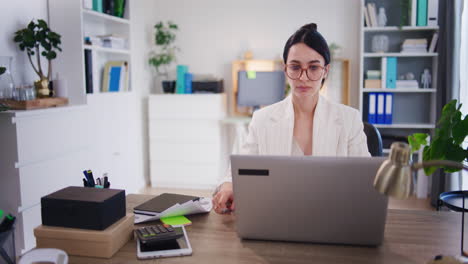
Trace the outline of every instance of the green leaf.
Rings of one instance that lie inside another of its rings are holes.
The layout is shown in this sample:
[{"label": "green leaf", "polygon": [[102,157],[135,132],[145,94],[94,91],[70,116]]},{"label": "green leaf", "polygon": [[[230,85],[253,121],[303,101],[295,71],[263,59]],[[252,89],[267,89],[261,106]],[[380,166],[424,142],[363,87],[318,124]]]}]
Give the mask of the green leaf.
[{"label": "green leaf", "polygon": [[0,75],[4,74],[6,72],[6,68],[4,67],[0,67]]},{"label": "green leaf", "polygon": [[47,55],[46,56],[47,59],[50,60],[54,59],[58,56],[57,55],[55,51],[49,51]]},{"label": "green leaf", "polygon": [[48,28],[47,24],[44,20],[40,19],[38,21],[38,26],[42,28]]},{"label": "green leaf", "polygon": [[454,144],[458,145],[462,144],[465,139],[468,135],[468,115],[466,115],[464,119],[456,124],[453,128],[453,134]]},{"label": "green leaf", "polygon": [[408,136],[408,141],[410,145],[412,152],[418,151],[421,147],[428,144],[427,141],[428,134],[424,133],[415,133],[412,135]]}]

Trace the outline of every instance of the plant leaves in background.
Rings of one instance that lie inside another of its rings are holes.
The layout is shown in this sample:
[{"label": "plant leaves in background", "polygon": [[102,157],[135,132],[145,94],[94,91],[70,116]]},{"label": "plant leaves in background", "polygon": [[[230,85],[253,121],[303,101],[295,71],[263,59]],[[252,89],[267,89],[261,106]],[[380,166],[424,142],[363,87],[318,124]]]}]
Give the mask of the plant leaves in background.
[{"label": "plant leaves in background", "polygon": [[[418,150],[423,145],[427,145],[424,149],[423,154],[423,161],[436,160],[449,160],[457,162],[462,162],[468,159],[468,149],[464,149],[460,146],[468,135],[468,115],[462,119],[461,104],[457,107],[457,100],[452,100],[443,107],[441,116],[439,120],[438,125],[435,131],[435,136],[428,146],[424,140],[427,136],[427,134],[416,133],[408,137],[408,140],[413,151]],[[426,175],[430,175],[435,172],[439,168],[443,168],[445,172],[449,173],[461,170],[448,167],[439,166],[439,167],[424,168]]]},{"label": "plant leaves in background", "polygon": [[4,74],[6,72],[6,68],[4,67],[0,67],[0,75]]}]

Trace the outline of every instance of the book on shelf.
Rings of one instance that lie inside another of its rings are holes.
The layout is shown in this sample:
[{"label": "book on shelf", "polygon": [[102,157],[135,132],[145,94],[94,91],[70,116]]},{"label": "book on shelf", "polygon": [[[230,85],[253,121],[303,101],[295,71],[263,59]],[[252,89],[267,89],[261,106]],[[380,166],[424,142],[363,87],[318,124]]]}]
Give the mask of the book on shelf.
[{"label": "book on shelf", "polygon": [[83,7],[84,9],[93,10],[93,0],[83,0]]},{"label": "book on shelf", "polygon": [[176,85],[176,93],[179,94],[184,94],[185,92],[185,75],[188,71],[188,66],[184,65],[177,65],[176,70],[177,74]]},{"label": "book on shelf", "polygon": [[404,53],[423,53],[427,52],[427,39],[423,38],[418,38],[420,39],[405,39],[401,46],[401,52]]},{"label": "book on shelf", "polygon": [[93,93],[93,79],[92,52],[91,50],[84,50],[85,68],[85,79],[86,93],[91,94]]},{"label": "book on shelf", "polygon": [[372,26],[370,22],[369,13],[367,8],[366,7],[365,5],[363,8],[364,15],[365,25],[366,27],[370,27]]},{"label": "book on shelf", "polygon": [[419,26],[427,26],[427,22],[428,0],[417,0],[417,18],[416,25]]},{"label": "book on shelf", "polygon": [[439,0],[428,0],[427,15],[427,26],[438,26],[438,14]]},{"label": "book on shelf", "polygon": [[381,80],[379,79],[367,79],[365,80],[364,81],[364,88],[382,88],[381,85]]},{"label": "book on shelf", "polygon": [[419,0],[411,0],[411,13],[410,18],[411,16],[411,21],[410,26],[416,26],[417,12],[417,1]]},{"label": "book on shelf", "polygon": [[367,6],[368,11],[371,25],[373,27],[377,27],[378,25],[377,18],[376,7],[375,3],[368,3]]},{"label": "book on shelf", "polygon": [[386,84],[387,72],[387,57],[382,57],[381,60],[381,88],[387,88]]},{"label": "book on shelf", "polygon": [[103,75],[102,90],[104,92],[111,92],[128,91],[128,77],[129,67],[127,61],[110,61],[105,64]]},{"label": "book on shelf", "polygon": [[93,4],[93,9],[94,11],[102,13],[103,11],[103,0],[91,0],[93,1],[92,6]]},{"label": "book on shelf", "polygon": [[428,50],[429,53],[431,53],[435,52],[438,40],[438,34],[439,33],[435,32],[432,37]]},{"label": "book on shelf", "polygon": [[379,70],[368,70],[367,69],[366,74],[367,79],[378,80],[382,79],[381,78],[381,71]]},{"label": "book on shelf", "polygon": [[387,57],[386,77],[386,88],[396,88],[397,72],[397,58],[395,57]]},{"label": "book on shelf", "polygon": [[391,93],[385,93],[385,99],[384,103],[385,107],[384,116],[384,123],[387,124],[392,124],[393,114],[393,94]]},{"label": "book on shelf", "polygon": [[[91,2],[92,4],[92,10],[110,15],[118,17],[123,18],[125,14],[125,9],[126,1],[124,0],[82,0],[85,2]],[[89,3],[86,3],[86,6],[89,6]]]},{"label": "book on shelf", "polygon": [[419,88],[419,84],[418,84],[417,80],[397,80],[396,83],[396,87],[399,88],[411,88],[409,89],[415,88]]}]

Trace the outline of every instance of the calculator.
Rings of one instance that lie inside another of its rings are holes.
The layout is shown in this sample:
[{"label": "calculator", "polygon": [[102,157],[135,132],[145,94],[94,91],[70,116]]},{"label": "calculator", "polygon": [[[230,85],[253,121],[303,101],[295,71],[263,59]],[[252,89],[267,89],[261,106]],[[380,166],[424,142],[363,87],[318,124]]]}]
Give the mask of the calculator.
[{"label": "calculator", "polygon": [[[158,225],[154,226],[151,226],[139,228],[134,231],[137,237],[136,241],[137,247],[137,259],[151,259],[155,258],[187,256],[192,254],[192,249],[186,232],[184,226],[174,226],[166,227],[162,225]],[[161,232],[165,230],[167,232]],[[158,230],[161,233],[157,233]]]},{"label": "calculator", "polygon": [[159,225],[148,226],[142,227],[135,230],[137,236],[140,242],[145,245],[152,244],[165,241],[174,240],[184,236],[183,230],[170,226],[158,224]]}]

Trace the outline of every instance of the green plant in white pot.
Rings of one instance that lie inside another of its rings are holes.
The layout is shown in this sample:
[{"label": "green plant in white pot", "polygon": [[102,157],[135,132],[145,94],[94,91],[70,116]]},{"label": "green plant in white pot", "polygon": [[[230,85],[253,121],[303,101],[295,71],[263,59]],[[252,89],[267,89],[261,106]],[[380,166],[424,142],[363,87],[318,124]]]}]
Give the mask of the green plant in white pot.
[{"label": "green plant in white pot", "polygon": [[[163,87],[172,84],[168,81],[169,77],[169,66],[176,61],[176,52],[180,49],[174,45],[176,38],[176,32],[178,29],[178,25],[171,22],[170,21],[165,23],[161,21],[154,26],[155,30],[154,41],[157,49],[150,53],[150,57],[148,61],[150,65],[154,67],[157,75],[163,82]],[[175,83],[174,87],[171,88],[175,88]]]},{"label": "green plant in white pot", "polygon": [[[18,45],[21,51],[26,51],[29,60],[34,70],[39,77],[39,80],[34,83],[35,84],[38,97],[48,97],[50,92],[48,85],[51,77],[52,66],[51,61],[57,57],[57,52],[62,50],[60,46],[61,42],[61,35],[52,31],[44,20],[38,19],[36,23],[33,19],[26,27],[15,32],[14,40]],[[47,73],[42,69],[41,56],[45,58],[48,62],[48,69]],[[35,58],[36,63],[32,62]]]}]

